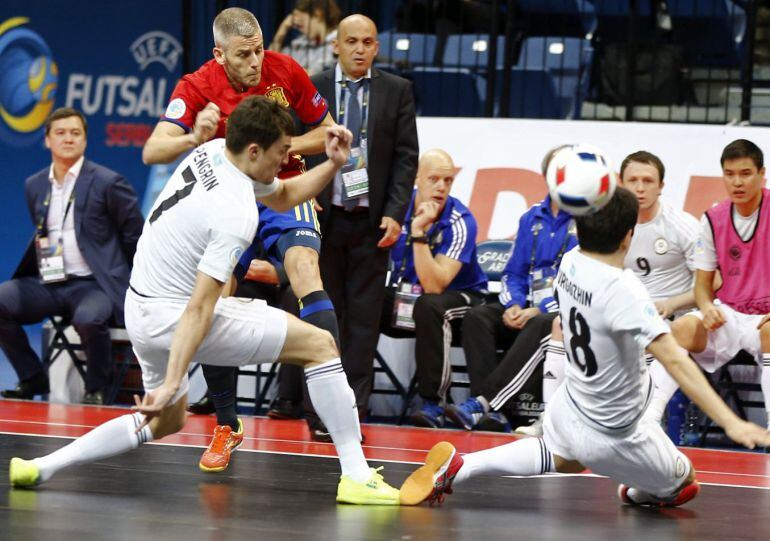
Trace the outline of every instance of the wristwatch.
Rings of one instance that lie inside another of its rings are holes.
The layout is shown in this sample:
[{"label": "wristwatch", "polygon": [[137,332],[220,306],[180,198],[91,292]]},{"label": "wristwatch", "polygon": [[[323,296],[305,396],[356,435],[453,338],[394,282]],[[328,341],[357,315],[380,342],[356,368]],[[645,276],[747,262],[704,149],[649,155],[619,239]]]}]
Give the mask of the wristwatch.
[{"label": "wristwatch", "polygon": [[427,235],[424,233],[418,236],[412,236],[411,239],[413,243],[420,244],[426,244],[428,243],[428,239]]}]

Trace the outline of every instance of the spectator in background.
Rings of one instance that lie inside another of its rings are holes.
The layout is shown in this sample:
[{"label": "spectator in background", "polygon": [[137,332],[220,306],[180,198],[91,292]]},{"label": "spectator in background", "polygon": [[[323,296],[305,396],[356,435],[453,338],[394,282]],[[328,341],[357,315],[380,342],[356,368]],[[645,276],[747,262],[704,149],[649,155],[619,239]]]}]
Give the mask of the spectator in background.
[{"label": "spectator in background", "polygon": [[28,399],[50,392],[46,369],[30,345],[21,325],[37,323],[48,317],[61,316],[70,321],[80,337],[86,358],[85,404],[102,404],[111,379],[112,359],[109,324],[123,325],[124,301],[136,246],[144,221],[139,209],[137,197],[131,185],[119,174],[84,158],[87,142],[87,121],[80,111],[66,107],[55,110],[45,122],[45,145],[51,152],[52,164],[25,180],[25,196],[36,232],[13,278],[0,285],[0,346],[16,371],[19,381],[17,388],[0,393],[6,398]]},{"label": "spectator in background", "polygon": [[390,248],[399,237],[417,170],[418,148],[414,101],[411,82],[371,67],[379,49],[374,21],[362,15],[352,15],[341,21],[334,46],[340,62],[334,68],[317,75],[311,79],[327,102],[333,118],[352,131],[358,159],[349,163],[317,197],[322,210],[319,214],[322,236],[320,264],[323,281],[338,315],[343,366],[355,393],[360,418],[365,417],[373,380],[373,361],[379,335],[380,317]]},{"label": "spectator in background", "polygon": [[[571,215],[559,209],[555,201],[549,195],[521,216],[514,249],[503,273],[502,288],[498,301],[474,308],[467,314],[463,324],[463,345],[471,387],[471,397],[461,404],[447,406],[446,415],[457,425],[471,431],[484,418],[484,429],[503,430],[506,425],[506,418],[499,413],[520,391],[544,361],[553,321],[556,317],[558,307],[553,297],[553,281],[564,254],[577,245],[575,225]],[[550,150],[543,159],[541,172],[545,175],[551,158],[568,144]],[[502,360],[497,364],[497,349],[507,350]]]},{"label": "spectator in background", "polygon": [[383,306],[382,325],[408,331],[413,330],[416,341],[415,357],[418,390],[423,405],[410,417],[415,425],[434,428],[439,427],[451,380],[451,367],[449,355],[452,340],[453,328],[471,308],[484,302],[487,283],[486,276],[477,261],[475,240],[477,232],[476,220],[468,209],[450,193],[457,170],[451,157],[442,150],[430,150],[421,157],[413,197],[405,218],[406,225],[392,251],[391,287],[386,291],[386,300]]},{"label": "spectator in background", "polygon": [[[279,51],[289,55],[305,68],[310,75],[314,75],[333,65],[335,61],[333,50],[333,43],[337,36],[337,29],[340,19],[341,12],[335,0],[297,0],[294,9],[282,22],[277,30],[273,40],[269,47],[270,51]],[[292,29],[299,31],[300,35],[286,44],[286,38]]]}]

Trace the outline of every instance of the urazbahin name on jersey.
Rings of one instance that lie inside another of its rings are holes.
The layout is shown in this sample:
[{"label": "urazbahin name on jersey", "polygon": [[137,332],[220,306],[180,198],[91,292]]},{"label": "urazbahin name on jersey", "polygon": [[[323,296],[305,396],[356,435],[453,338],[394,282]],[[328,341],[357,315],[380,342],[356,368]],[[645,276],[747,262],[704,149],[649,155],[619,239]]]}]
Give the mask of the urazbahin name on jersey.
[{"label": "urazbahin name on jersey", "polygon": [[213,188],[218,185],[218,182],[211,165],[209,161],[209,156],[201,146],[196,150],[196,154],[194,157],[199,179],[203,184],[207,191],[209,191]]},{"label": "urazbahin name on jersey", "polygon": [[557,286],[572,297],[577,302],[590,308],[592,301],[592,293],[583,289],[571,282],[563,272],[559,272]]}]

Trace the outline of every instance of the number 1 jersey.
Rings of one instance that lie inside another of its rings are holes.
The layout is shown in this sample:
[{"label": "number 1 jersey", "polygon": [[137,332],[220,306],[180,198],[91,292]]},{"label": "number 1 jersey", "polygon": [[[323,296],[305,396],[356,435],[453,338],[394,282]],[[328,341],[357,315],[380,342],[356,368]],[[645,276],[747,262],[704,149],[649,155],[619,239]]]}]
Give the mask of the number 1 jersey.
[{"label": "number 1 jersey", "polygon": [[577,248],[564,255],[555,283],[556,292],[569,365],[566,370],[565,389],[570,403],[587,423],[598,430],[611,433],[628,429],[640,418],[652,394],[652,383],[643,358],[646,347],[658,336],[669,331],[668,327],[660,317],[644,286],[631,271],[613,267],[583,254]]}]

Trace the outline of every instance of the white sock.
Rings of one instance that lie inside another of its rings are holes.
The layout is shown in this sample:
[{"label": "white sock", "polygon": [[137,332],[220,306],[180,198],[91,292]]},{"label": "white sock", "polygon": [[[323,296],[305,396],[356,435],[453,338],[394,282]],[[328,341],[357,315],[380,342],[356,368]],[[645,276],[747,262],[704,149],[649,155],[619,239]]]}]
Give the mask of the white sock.
[{"label": "white sock", "polygon": [[646,413],[646,417],[660,424],[664,412],[670,400],[679,387],[678,383],[674,379],[667,371],[659,361],[650,356],[652,360],[648,365],[651,377],[654,385],[653,394],[650,404]]},{"label": "white sock", "polygon": [[764,398],[767,415],[768,427],[770,430],[770,353],[763,353],[762,358],[763,364],[761,374],[761,387]]},{"label": "white sock", "polygon": [[64,468],[93,462],[123,453],[136,448],[142,443],[153,441],[153,435],[149,426],[143,427],[141,431],[136,432],[137,427],[143,422],[144,416],[139,413],[134,413],[115,418],[99,426],[60,449],[48,455],[32,460],[39,467],[41,483],[49,480],[55,473]]},{"label": "white sock", "polygon": [[561,384],[564,379],[567,361],[566,354],[563,342],[551,339],[547,344],[544,362],[542,390],[542,400],[544,404],[548,403],[556,390]]},{"label": "white sock", "polygon": [[468,454],[463,456],[463,464],[454,480],[453,484],[460,483],[474,476],[503,476],[507,475],[530,476],[556,471],[552,454],[547,448],[544,441],[540,438],[524,438],[511,443],[477,452]]},{"label": "white sock", "polygon": [[372,476],[361,447],[361,433],[354,392],[350,387],[342,367],[340,359],[337,358],[305,370],[309,396],[317,414],[328,430],[338,452],[342,473],[357,482],[365,482]]},{"label": "white sock", "polygon": [[477,401],[481,404],[485,414],[490,412],[490,406],[488,401],[484,396],[480,395],[475,397]]}]

